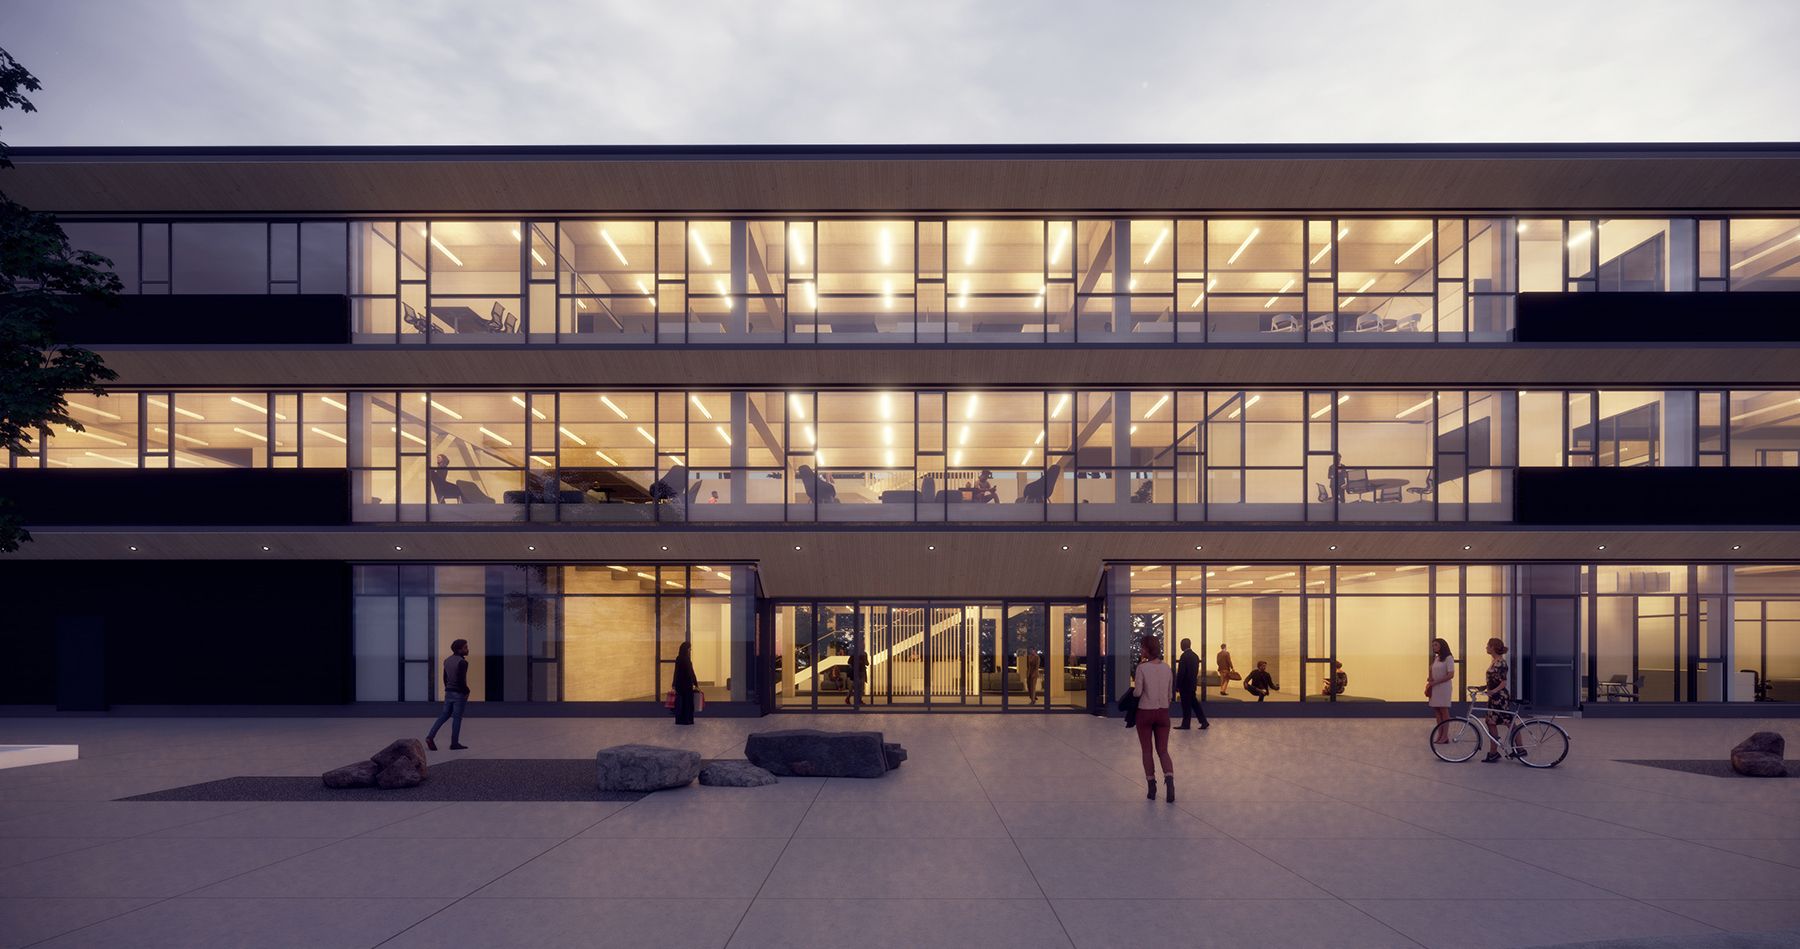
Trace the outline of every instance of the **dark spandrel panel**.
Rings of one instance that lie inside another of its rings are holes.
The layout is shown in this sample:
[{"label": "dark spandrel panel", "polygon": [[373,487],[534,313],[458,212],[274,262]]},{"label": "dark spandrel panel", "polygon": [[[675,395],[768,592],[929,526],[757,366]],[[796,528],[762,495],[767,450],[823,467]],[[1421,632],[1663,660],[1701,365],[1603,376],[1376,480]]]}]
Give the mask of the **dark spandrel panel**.
[{"label": "dark spandrel panel", "polygon": [[1800,342],[1800,292],[1693,293],[1619,292],[1615,293],[1522,293],[1518,297],[1517,341],[1524,342]]},{"label": "dark spandrel panel", "polygon": [[1594,467],[1590,468],[1519,468],[1516,483],[1516,522],[1525,525],[1800,525],[1800,468],[1732,468]]},{"label": "dark spandrel panel", "polygon": [[300,274],[301,292],[309,294],[342,294],[347,290],[348,264],[345,250],[347,226],[344,222],[307,222],[300,225],[301,243]]},{"label": "dark spandrel panel", "polygon": [[153,344],[345,344],[349,342],[348,298],[340,294],[271,295],[261,292],[250,294],[133,295],[121,297],[115,307],[84,300],[73,300],[74,311],[58,317],[59,332],[67,342],[84,345]]},{"label": "dark spandrel panel", "polygon": [[172,225],[172,292],[179,294],[249,294],[266,292],[269,274],[267,225],[261,222],[180,222]]},{"label": "dark spandrel panel", "polygon": [[104,526],[164,525],[175,526],[339,525],[350,523],[349,471],[337,469],[0,469],[0,495],[15,500],[14,512],[29,525]]},{"label": "dark spandrel panel", "polygon": [[136,294],[138,290],[138,225],[133,222],[70,222],[61,224],[72,248],[92,252],[112,261],[112,266],[104,268],[119,276],[127,294]]}]

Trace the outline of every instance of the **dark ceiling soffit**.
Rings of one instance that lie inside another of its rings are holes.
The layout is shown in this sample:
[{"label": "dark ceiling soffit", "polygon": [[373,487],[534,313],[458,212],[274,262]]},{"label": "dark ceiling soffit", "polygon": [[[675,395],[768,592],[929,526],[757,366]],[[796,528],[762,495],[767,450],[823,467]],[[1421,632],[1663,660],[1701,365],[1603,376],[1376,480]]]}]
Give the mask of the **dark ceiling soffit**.
[{"label": "dark ceiling soffit", "polygon": [[1274,159],[1373,160],[1470,159],[1595,159],[1800,158],[1800,143],[1762,143],[1296,144],[1228,144],[906,145],[850,145],[386,146],[175,146],[153,147],[12,147],[8,153],[16,162],[371,161],[828,161],[836,160],[947,161],[996,160],[1239,160]]}]

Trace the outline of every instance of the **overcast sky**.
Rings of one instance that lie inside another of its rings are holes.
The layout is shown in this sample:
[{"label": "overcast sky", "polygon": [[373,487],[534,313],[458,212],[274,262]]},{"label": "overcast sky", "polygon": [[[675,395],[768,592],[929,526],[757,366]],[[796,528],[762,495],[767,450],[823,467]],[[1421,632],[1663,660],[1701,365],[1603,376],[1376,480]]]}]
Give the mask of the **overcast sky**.
[{"label": "overcast sky", "polygon": [[492,2],[7,0],[0,4],[0,44],[43,81],[38,114],[0,113],[5,142],[26,145],[1470,142],[1800,141],[1800,2],[1793,0],[1470,2],[1413,0],[1166,2],[1031,0],[830,3],[726,0],[675,2]]}]

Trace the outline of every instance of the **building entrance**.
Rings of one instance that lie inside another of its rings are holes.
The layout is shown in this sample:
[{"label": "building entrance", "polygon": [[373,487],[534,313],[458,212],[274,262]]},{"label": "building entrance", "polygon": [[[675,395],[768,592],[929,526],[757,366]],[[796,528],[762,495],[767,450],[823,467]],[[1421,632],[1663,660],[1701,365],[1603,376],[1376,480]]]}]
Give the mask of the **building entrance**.
[{"label": "building entrance", "polygon": [[774,607],[777,708],[837,709],[857,702],[881,708],[1029,710],[1087,707],[1088,603],[1037,600],[778,602]]}]

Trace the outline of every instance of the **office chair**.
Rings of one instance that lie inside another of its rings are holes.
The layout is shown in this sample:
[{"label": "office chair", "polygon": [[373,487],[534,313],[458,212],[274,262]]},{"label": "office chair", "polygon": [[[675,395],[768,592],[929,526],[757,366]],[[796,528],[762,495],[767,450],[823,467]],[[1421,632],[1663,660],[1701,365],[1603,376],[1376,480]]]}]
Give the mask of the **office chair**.
[{"label": "office chair", "polygon": [[688,469],[683,465],[676,464],[671,467],[668,473],[650,486],[649,495],[653,501],[667,501],[686,496]]},{"label": "office chair", "polygon": [[1293,313],[1282,313],[1271,318],[1269,332],[1300,332],[1300,321]]},{"label": "office chair", "polygon": [[1022,490],[1015,503],[1047,503],[1048,497],[1053,491],[1061,472],[1061,464],[1051,464],[1039,478],[1028,483]]},{"label": "office chair", "polygon": [[1317,500],[1321,503],[1330,503],[1332,499],[1325,484],[1321,483],[1315,483],[1318,496]]},{"label": "office chair", "polygon": [[796,475],[806,492],[809,499],[817,503],[830,503],[838,501],[835,486],[820,478],[810,466],[803,465],[797,470]]},{"label": "office chair", "polygon": [[1419,495],[1418,500],[1425,500],[1425,497],[1433,492],[1435,488],[1435,470],[1428,471],[1426,481],[1422,487],[1410,487],[1406,488],[1407,493]]},{"label": "office chair", "polygon": [[409,304],[401,303],[403,323],[413,327],[420,333],[427,333],[431,332],[429,317],[421,315]]}]

